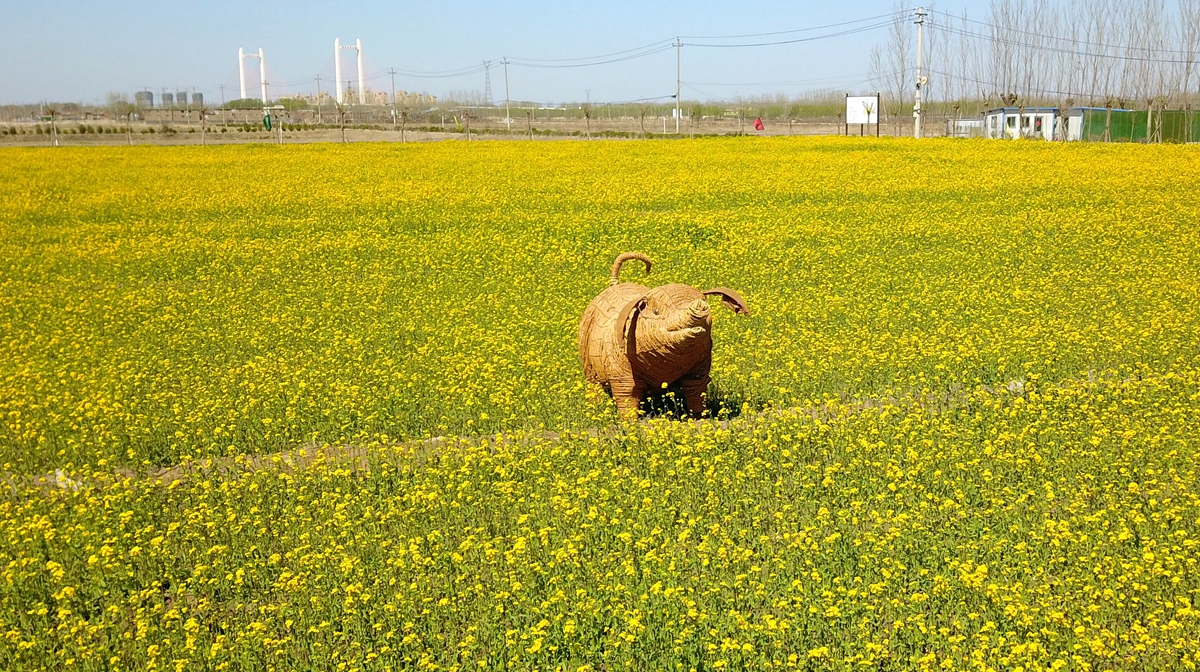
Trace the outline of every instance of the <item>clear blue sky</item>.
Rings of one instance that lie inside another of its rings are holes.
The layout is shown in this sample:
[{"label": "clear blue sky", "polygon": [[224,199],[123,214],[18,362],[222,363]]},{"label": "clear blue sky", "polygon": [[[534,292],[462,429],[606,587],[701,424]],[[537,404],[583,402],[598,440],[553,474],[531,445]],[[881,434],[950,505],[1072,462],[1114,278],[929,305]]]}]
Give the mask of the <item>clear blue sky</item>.
[{"label": "clear blue sky", "polygon": [[[563,1],[500,2],[281,2],[274,0],[183,2],[53,0],[8,3],[0,27],[0,104],[48,101],[102,102],[107,92],[196,90],[218,102],[222,83],[228,100],[238,96],[237,49],[265,50],[270,94],[313,92],[318,72],[326,92],[333,75],[333,39],[339,36],[345,44],[362,39],[369,88],[389,90],[388,68],[425,72],[469,68],[489,58],[565,59],[611,53],[683,35],[704,36],[782,31],[856,20],[891,12],[893,0],[699,2]],[[816,42],[755,48],[721,49],[684,46],[682,56],[685,99],[728,98],[826,88],[865,91],[869,49],[886,36],[880,29]],[[676,56],[673,49],[642,58],[584,68],[554,69],[509,65],[510,98],[543,103],[586,100],[621,101],[674,94]],[[398,75],[396,89],[444,95],[453,90],[484,89],[484,74],[457,77],[427,79]],[[982,0],[937,2],[942,11],[958,12],[965,8],[981,19],[988,3]],[[491,70],[494,101],[504,99],[504,72],[497,63]],[[257,98],[257,62],[246,61],[249,94]],[[353,52],[346,51],[343,78],[354,76]],[[804,37],[797,34],[742,40],[749,42]]]}]

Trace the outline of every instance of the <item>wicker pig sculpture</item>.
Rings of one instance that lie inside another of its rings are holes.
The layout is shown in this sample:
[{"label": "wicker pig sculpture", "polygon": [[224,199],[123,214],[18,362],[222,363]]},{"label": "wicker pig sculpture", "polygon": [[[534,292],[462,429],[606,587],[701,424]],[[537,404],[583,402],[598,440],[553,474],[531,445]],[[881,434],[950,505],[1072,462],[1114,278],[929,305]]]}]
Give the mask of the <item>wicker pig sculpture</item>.
[{"label": "wicker pig sculpture", "polygon": [[620,283],[619,276],[623,262],[633,259],[642,261],[649,275],[652,261],[642,253],[624,253],[617,257],[612,268],[609,286],[590,303],[582,317],[579,333],[579,349],[585,377],[589,382],[600,385],[612,394],[622,419],[635,419],[645,391],[679,382],[692,417],[700,417],[710,378],[712,346],[711,335],[712,317],[705,296],[718,295],[735,313],[748,315],[748,307],[738,292],[723,287],[702,291],[683,284],[668,284],[651,289],[635,283]]}]

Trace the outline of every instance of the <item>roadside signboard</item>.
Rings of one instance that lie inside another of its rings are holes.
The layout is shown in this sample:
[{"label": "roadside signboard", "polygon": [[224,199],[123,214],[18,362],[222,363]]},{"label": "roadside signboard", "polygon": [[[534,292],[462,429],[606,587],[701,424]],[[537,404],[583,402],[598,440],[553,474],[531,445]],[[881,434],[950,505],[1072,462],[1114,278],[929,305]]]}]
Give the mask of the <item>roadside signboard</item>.
[{"label": "roadside signboard", "polygon": [[867,125],[879,123],[879,99],[877,95],[869,96],[846,96],[846,124],[862,124]]},{"label": "roadside signboard", "polygon": [[880,108],[881,95],[878,94],[863,96],[853,96],[846,94],[845,122],[844,133],[848,135],[850,125],[855,124],[860,125],[860,135],[864,135],[866,126],[875,125],[876,135],[879,136]]}]

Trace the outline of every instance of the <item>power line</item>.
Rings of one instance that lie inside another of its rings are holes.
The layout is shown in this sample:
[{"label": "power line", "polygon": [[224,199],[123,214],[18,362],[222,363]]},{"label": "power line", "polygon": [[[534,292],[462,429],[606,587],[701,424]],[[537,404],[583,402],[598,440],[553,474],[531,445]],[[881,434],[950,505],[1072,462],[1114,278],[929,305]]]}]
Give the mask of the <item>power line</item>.
[{"label": "power line", "polygon": [[[1180,50],[1164,48],[1136,46],[1132,45],[1120,45],[1092,42],[1072,37],[1041,33],[1003,26],[964,17],[957,17],[929,8],[930,13],[948,17],[957,21],[963,21],[991,28],[995,30],[1026,35],[1091,47],[1097,47],[1105,49],[1152,52],[1189,56],[1199,56],[1187,50]],[[943,28],[943,24],[930,24],[939,29]],[[986,36],[989,40],[992,36]]]},{"label": "power line", "polygon": [[414,71],[397,69],[397,73],[410,77],[429,78],[444,78],[464,76],[481,73],[484,69],[481,64],[453,70],[441,71]]},{"label": "power line", "polygon": [[727,39],[738,39],[756,37],[761,37],[815,31],[885,19],[893,20],[900,16],[906,16],[912,12],[906,9],[900,11],[836,23],[810,27],[770,32],[732,35],[696,36],[681,35],[679,39],[697,39],[704,40]]},{"label": "power line", "polygon": [[598,106],[609,106],[622,105],[663,100],[669,100],[674,98],[674,95],[669,94],[661,96],[647,97],[643,98],[618,101],[598,102],[590,103],[593,107]]},{"label": "power line", "polygon": [[684,81],[683,83],[687,85],[702,86],[769,86],[792,85],[805,85],[827,83],[837,83],[852,80],[858,80],[867,81],[869,78],[869,73],[860,73],[857,74],[808,80],[788,80],[768,82],[692,82]]},{"label": "power line", "polygon": [[[980,84],[1000,91],[1008,87],[1002,86],[993,81],[977,79],[963,75],[958,75],[930,69],[930,72],[939,76],[970,83]],[[1050,94],[1060,96],[1068,96],[1083,95],[1082,92],[1066,92],[1040,87],[1037,90],[1039,94]]]},{"label": "power line", "polygon": [[[892,24],[896,18],[907,13],[906,10],[835,23],[786,30],[756,33],[727,35],[687,36],[661,40],[636,47],[592,56],[552,59],[521,57],[509,57],[509,64],[517,66],[552,69],[591,67],[644,58],[684,46],[703,48],[749,48],[775,46],[816,41],[871,31]],[[405,77],[433,79],[465,77],[487,72],[487,66],[485,61],[480,64],[450,70],[430,71],[395,69],[394,73]],[[712,40],[731,40],[803,33],[840,28],[847,26],[856,27],[824,34],[801,37],[793,39],[742,43],[717,43]],[[311,76],[274,85],[283,88],[294,88],[312,80]],[[365,75],[363,80],[377,80],[391,75],[385,70]],[[684,39],[705,40],[704,42],[683,42]],[[712,84],[720,87],[726,84]]]},{"label": "power line", "polygon": [[645,52],[636,53],[611,59],[588,62],[577,62],[577,64],[545,64],[545,62],[531,62],[514,59],[510,59],[511,64],[526,67],[559,68],[570,67],[588,67],[596,65],[603,65],[614,64],[614,62],[627,61],[644,58],[648,56],[661,53],[676,48],[673,41],[663,46],[650,49]]},{"label": "power line", "polygon": [[772,46],[802,43],[822,40],[870,31],[889,26],[893,24],[893,20],[888,20],[861,27],[816,36],[777,41],[733,44],[702,43],[686,42],[684,46],[707,48],[746,48]]},{"label": "power line", "polygon": [[953,34],[1003,44],[1048,52],[1093,58],[1145,63],[1178,64],[1196,63],[1197,59],[1186,60],[1170,59],[1161,59],[1124,55],[1087,52],[1025,42],[993,35],[986,35],[938,24],[937,29]]},{"label": "power line", "polygon": [[[811,32],[876,21],[871,24],[837,32],[795,39],[750,43],[719,44],[715,43],[685,43],[681,46],[691,46],[705,48],[744,48],[783,45],[822,40],[874,30],[891,24],[894,19],[907,12],[895,12],[843,22],[781,31],[738,35],[712,36],[683,36],[679,39],[720,40]],[[510,64],[531,68],[577,68],[603,65],[642,58],[664,52],[676,47],[676,39],[665,39],[632,48],[593,56],[551,59],[523,57],[508,57]],[[457,69],[441,71],[414,71],[397,69],[397,73],[408,77],[435,78],[459,77],[477,74],[485,71],[486,67],[481,64]]]},{"label": "power line", "polygon": [[673,43],[673,40],[667,39],[633,48],[610,53],[587,57],[556,59],[547,59],[527,58],[511,57],[510,61],[517,60],[549,63],[570,62],[587,61],[607,58],[624,55],[630,53],[655,48]]}]

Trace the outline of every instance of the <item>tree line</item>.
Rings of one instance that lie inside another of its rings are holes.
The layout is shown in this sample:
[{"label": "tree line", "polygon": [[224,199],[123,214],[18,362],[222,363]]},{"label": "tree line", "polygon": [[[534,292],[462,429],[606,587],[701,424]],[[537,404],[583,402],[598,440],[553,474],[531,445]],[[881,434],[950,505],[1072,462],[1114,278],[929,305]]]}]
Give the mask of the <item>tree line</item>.
[{"label": "tree line", "polygon": [[[1075,0],[1067,4],[1047,0],[992,0],[985,15],[947,14],[930,5],[924,20],[923,74],[929,78],[921,91],[929,114],[947,117],[974,116],[992,107],[1049,105],[1064,109],[1075,106],[1161,110],[1170,109],[1193,110],[1200,86],[1197,60],[1200,56],[1200,0]],[[871,81],[884,92],[883,110],[897,126],[911,117],[915,88],[917,27],[915,15],[899,3],[885,39],[871,50],[869,66]]]}]

